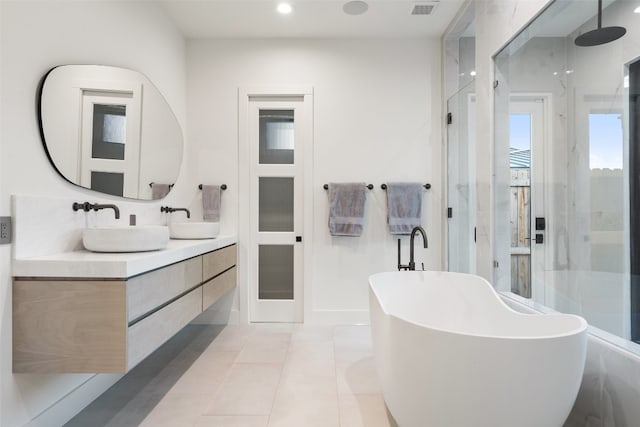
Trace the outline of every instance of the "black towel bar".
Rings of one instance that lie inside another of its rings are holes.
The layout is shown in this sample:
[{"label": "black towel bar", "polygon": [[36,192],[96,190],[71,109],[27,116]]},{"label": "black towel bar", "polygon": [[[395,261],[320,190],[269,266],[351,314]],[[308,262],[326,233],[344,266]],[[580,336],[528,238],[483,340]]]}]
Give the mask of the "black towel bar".
[{"label": "black towel bar", "polygon": [[[155,183],[154,182],[150,182],[149,184],[149,188],[150,187],[152,188]],[[169,188],[171,188],[175,185],[173,184],[169,184]]]},{"label": "black towel bar", "polygon": [[[428,184],[424,184],[423,187],[428,190],[429,189],[431,188],[431,184],[427,183]],[[388,189],[387,188],[387,185],[385,184],[381,184],[381,188],[384,190]]]},{"label": "black towel bar", "polygon": [[[366,187],[370,190],[372,190],[374,188],[373,184],[367,184]],[[327,190],[329,189],[329,185],[328,184],[324,184],[323,187],[326,191]]]},{"label": "black towel bar", "polygon": [[[227,189],[227,185],[225,184],[223,184],[220,186],[221,190],[225,190]],[[198,188],[201,190],[202,190],[203,186],[203,184],[199,184]]]}]

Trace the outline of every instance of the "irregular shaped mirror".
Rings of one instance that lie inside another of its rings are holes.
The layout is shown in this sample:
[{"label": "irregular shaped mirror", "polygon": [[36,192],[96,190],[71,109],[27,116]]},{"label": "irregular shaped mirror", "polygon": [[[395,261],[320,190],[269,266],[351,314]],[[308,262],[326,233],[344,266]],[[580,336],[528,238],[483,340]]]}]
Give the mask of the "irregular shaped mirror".
[{"label": "irregular shaped mirror", "polygon": [[149,200],[162,198],[169,192],[179,173],[183,150],[182,131],[176,118],[166,101],[155,86],[142,73],[118,67],[91,65],[64,65],[53,69],[43,78],[39,93],[39,116],[41,133],[46,152],[54,168],[68,181],[79,186],[107,194],[136,199]]}]

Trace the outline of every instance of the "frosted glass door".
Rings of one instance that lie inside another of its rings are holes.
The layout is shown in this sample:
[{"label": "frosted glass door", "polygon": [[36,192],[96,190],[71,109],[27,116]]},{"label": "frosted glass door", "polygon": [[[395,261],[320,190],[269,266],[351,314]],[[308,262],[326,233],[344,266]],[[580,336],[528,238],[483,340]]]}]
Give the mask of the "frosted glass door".
[{"label": "frosted glass door", "polygon": [[310,131],[307,107],[303,97],[297,97],[289,100],[262,98],[249,101],[249,140],[252,163],[251,182],[251,217],[252,241],[250,246],[250,271],[249,279],[250,295],[250,322],[301,322],[303,313],[302,284],[303,272],[302,265],[303,253],[302,188],[303,172],[302,165],[304,141]]}]

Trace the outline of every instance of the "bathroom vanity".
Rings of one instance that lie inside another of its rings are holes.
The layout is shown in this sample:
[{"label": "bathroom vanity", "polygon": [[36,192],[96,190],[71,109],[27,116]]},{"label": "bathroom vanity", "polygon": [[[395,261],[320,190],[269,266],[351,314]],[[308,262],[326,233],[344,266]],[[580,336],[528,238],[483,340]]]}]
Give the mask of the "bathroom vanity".
[{"label": "bathroom vanity", "polygon": [[193,241],[171,241],[165,250],[141,253],[98,254],[85,251],[79,251],[14,260],[13,305],[13,373],[125,373],[141,361],[192,320],[236,286],[236,239],[229,236],[213,240]]}]

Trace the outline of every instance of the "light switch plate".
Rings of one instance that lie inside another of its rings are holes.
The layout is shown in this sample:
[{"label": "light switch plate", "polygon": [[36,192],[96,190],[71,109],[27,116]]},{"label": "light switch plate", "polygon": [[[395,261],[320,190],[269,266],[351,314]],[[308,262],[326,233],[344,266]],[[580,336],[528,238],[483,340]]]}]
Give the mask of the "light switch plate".
[{"label": "light switch plate", "polygon": [[11,219],[10,215],[5,217],[0,217],[0,244],[7,244],[11,243]]}]

